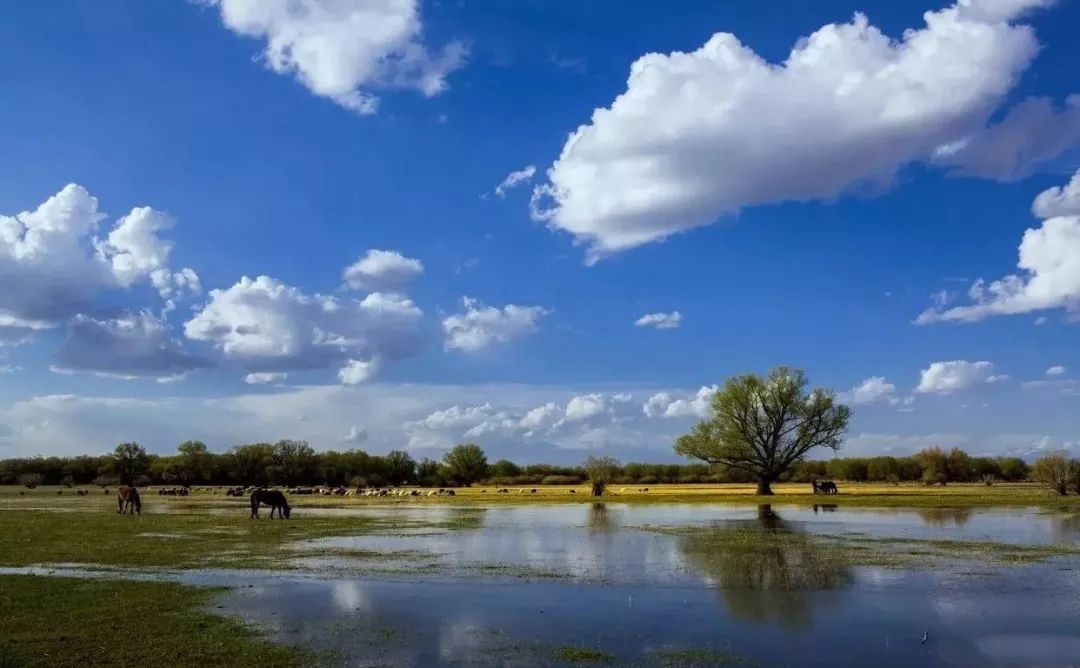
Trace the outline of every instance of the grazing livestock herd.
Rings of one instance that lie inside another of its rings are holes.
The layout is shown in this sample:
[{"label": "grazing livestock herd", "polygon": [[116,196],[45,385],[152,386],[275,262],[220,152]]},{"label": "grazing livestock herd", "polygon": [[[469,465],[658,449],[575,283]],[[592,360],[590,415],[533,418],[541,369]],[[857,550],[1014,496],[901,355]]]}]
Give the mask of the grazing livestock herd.
[{"label": "grazing livestock herd", "polygon": [[[276,513],[280,519],[289,519],[291,511],[285,494],[351,497],[419,497],[456,496],[454,489],[442,488],[428,490],[382,487],[350,489],[342,486],[334,487],[290,487],[283,491],[261,487],[226,487],[224,494],[231,497],[249,497],[252,519],[259,518],[258,510],[261,505],[270,505],[272,519]],[[118,514],[141,514],[141,501],[138,490],[132,486],[120,486],[116,493]],[[193,488],[183,486],[157,488],[158,495],[188,497],[193,489],[217,495],[220,488],[210,487]],[[811,482],[814,494],[836,495],[839,491],[836,482],[829,480]],[[624,487],[619,489],[617,494],[630,493],[647,493],[651,490],[647,487],[631,489]],[[541,490],[534,488],[516,488],[517,494],[537,494]],[[494,491],[498,494],[511,494],[511,488],[501,487]],[[87,496],[90,492],[85,490],[74,490],[75,496]],[[566,489],[566,494],[577,494],[577,489]],[[486,494],[488,489],[479,489],[480,494]],[[111,491],[104,487],[103,491],[107,496]],[[63,489],[56,492],[63,495]],[[608,494],[613,495],[609,489]]]}]

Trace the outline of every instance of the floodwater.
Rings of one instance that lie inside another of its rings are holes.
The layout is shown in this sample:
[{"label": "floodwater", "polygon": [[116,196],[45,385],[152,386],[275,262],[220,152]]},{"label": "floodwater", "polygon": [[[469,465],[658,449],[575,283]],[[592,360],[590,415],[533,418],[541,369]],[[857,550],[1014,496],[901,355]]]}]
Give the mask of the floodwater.
[{"label": "floodwater", "polygon": [[[183,582],[234,586],[220,602],[220,611],[244,618],[280,640],[338,652],[335,660],[350,666],[502,666],[581,665],[559,647],[588,648],[606,653],[606,665],[676,666],[733,665],[786,666],[1080,666],[1080,558],[1072,553],[1013,565],[967,557],[957,549],[947,564],[872,566],[821,557],[833,538],[886,539],[970,541],[1035,546],[1080,546],[1080,516],[1034,510],[842,509],[828,507],[591,504],[585,505],[466,508],[366,507],[362,512],[407,520],[409,531],[314,540],[299,546],[383,553],[383,559],[403,566],[397,575],[335,576],[333,570],[290,573],[199,571],[172,574]],[[758,531],[780,538],[761,543],[736,539],[738,531]],[[414,562],[434,563],[434,570],[407,570]],[[416,527],[426,522],[439,525],[426,531]]]}]

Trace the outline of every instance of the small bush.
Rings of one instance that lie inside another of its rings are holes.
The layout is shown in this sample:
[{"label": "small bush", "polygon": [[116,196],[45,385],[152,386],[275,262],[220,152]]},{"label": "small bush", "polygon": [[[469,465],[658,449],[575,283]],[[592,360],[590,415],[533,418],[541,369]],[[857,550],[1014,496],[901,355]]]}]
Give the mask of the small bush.
[{"label": "small bush", "polygon": [[546,485],[576,485],[582,483],[582,478],[577,476],[553,475],[543,477],[540,483]]}]

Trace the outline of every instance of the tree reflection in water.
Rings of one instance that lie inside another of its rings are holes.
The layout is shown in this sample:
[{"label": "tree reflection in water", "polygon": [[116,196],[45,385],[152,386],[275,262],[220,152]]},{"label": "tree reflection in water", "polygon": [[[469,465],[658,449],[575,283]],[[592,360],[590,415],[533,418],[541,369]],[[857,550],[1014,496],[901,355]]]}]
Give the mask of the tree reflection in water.
[{"label": "tree reflection in water", "polygon": [[720,591],[732,615],[744,619],[761,622],[776,622],[787,628],[803,628],[811,626],[815,591],[845,587],[853,581],[853,572],[840,547],[802,531],[782,519],[768,504],[759,506],[757,520],[727,523],[723,526],[679,535],[677,546],[686,563],[701,574]]},{"label": "tree reflection in water", "polygon": [[591,503],[589,511],[588,522],[589,529],[594,532],[601,533],[606,533],[611,532],[616,529],[617,524],[614,520],[613,513],[608,509],[607,504],[601,502]]},{"label": "tree reflection in water", "polygon": [[916,511],[920,518],[928,525],[935,528],[958,527],[962,527],[966,525],[973,513],[972,509],[966,508],[921,508]]}]

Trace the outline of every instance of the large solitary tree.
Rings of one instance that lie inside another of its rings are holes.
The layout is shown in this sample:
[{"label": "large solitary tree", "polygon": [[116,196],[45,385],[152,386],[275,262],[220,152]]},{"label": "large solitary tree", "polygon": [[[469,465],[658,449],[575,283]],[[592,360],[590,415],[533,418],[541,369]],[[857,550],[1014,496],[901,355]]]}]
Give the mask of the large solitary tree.
[{"label": "large solitary tree", "polygon": [[589,455],[581,467],[586,471],[591,487],[592,496],[603,496],[607,485],[618,474],[620,465],[618,460],[609,456],[595,456]]},{"label": "large solitary tree", "polygon": [[758,481],[757,494],[772,495],[771,484],[815,448],[839,449],[850,415],[849,407],[837,403],[834,392],[822,389],[807,390],[808,379],[801,370],[781,366],[773,369],[767,377],[749,374],[732,377],[712,398],[710,418],[701,421],[676,441],[675,450],[678,454],[745,472]]}]

